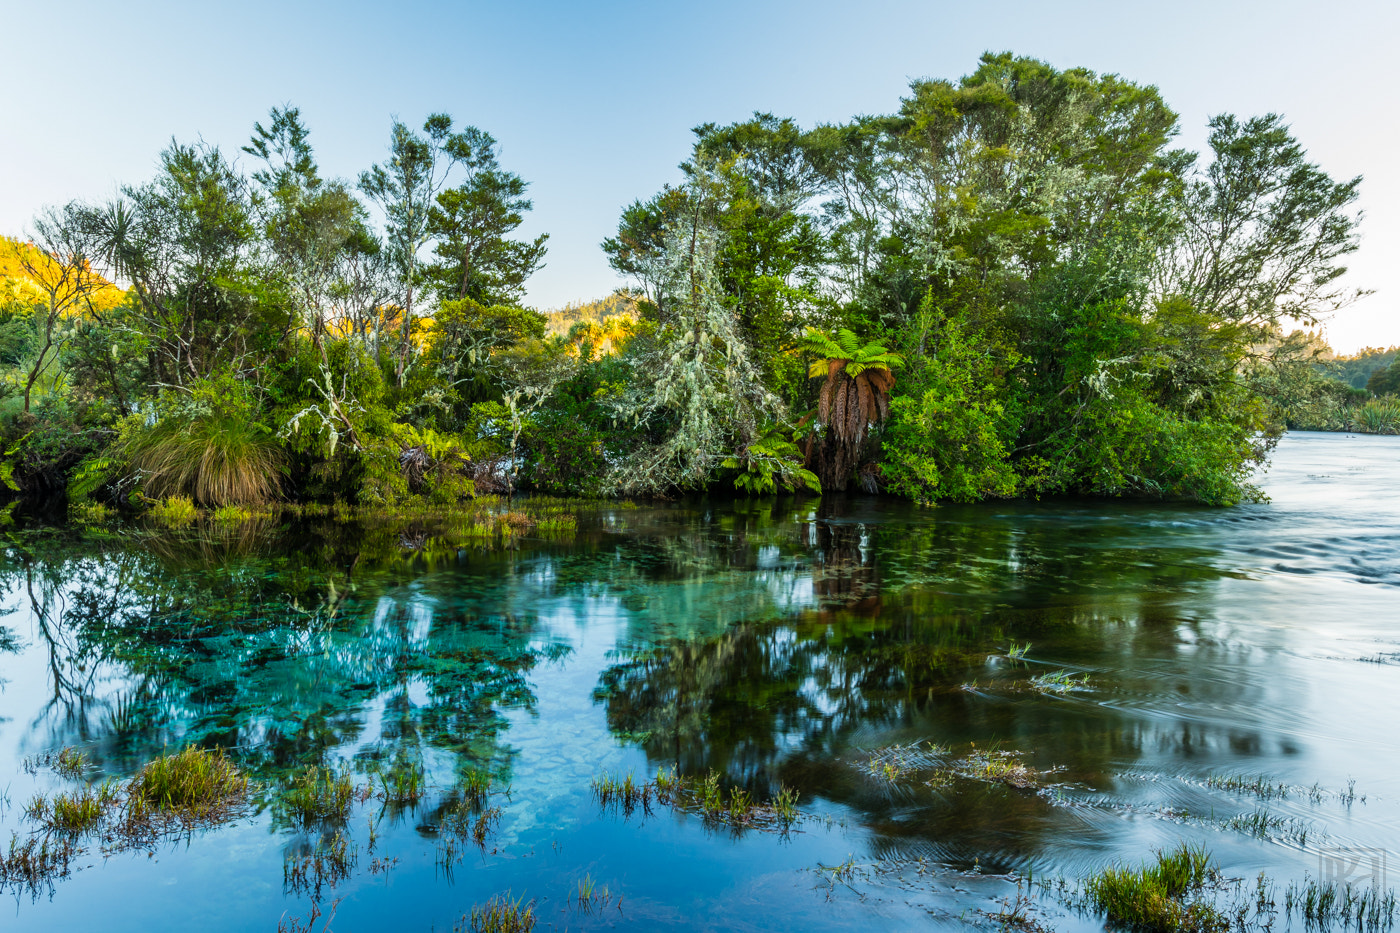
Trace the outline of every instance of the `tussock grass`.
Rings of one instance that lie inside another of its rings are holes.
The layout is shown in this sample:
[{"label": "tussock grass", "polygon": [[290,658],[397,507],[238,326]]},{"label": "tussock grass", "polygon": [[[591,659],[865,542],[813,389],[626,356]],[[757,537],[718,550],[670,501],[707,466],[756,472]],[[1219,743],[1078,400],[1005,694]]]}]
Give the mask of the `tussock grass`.
[{"label": "tussock grass", "polygon": [[473,906],[469,918],[465,917],[454,929],[454,933],[509,933],[531,933],[537,922],[533,902],[525,903],[520,899],[512,900],[508,891],[505,895],[494,896],[483,905]]},{"label": "tussock grass", "polygon": [[190,417],[168,417],[149,427],[136,430],[121,443],[119,453],[141,477],[144,493],[156,498],[186,496],[205,506],[256,505],[271,501],[277,494],[282,455],[274,437],[249,418],[232,413],[212,413]]},{"label": "tussock grass", "polygon": [[1090,904],[1107,917],[1110,922],[1148,933],[1218,933],[1229,928],[1229,920],[1212,905],[1198,896],[1206,884],[1219,877],[1209,855],[1203,848],[1183,844],[1172,852],[1159,852],[1155,863],[1141,865],[1137,868],[1110,867],[1090,877],[1086,884],[1086,893]]},{"label": "tussock grass", "polygon": [[179,752],[152,760],[139,771],[129,786],[129,794],[133,803],[164,811],[181,811],[197,815],[209,814],[227,807],[246,793],[249,781],[220,750],[212,751],[189,746]]}]

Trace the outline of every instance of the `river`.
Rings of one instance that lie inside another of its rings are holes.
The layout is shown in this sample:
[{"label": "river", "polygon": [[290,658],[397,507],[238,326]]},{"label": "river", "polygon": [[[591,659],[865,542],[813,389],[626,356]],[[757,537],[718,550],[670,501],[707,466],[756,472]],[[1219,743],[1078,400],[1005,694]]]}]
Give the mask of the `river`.
[{"label": "river", "polygon": [[[221,748],[255,779],[248,802],[224,821],[132,844],[96,832],[78,839],[66,873],[4,886],[14,901],[6,930],[275,930],[306,922],[316,904],[334,931],[449,931],[493,895],[533,902],[540,929],[991,929],[1022,883],[1040,925],[1055,930],[1101,929],[1103,921],[1042,887],[1186,842],[1206,846],[1228,879],[1266,874],[1281,886],[1341,871],[1391,886],[1400,864],[1400,438],[1297,433],[1285,437],[1260,483],[1271,500],[1228,509],[1102,500],[997,503],[927,509],[886,498],[736,500],[576,507],[576,533],[476,538],[448,520],[352,523],[293,515],[233,528],[9,525],[0,568],[0,850],[46,833],[25,807],[33,797],[130,777],[149,759],[192,743]],[[343,770],[365,789],[346,820],[297,821],[282,799],[291,776],[312,762]],[[638,783],[674,771],[692,790],[631,810],[599,800],[592,781],[633,774]],[[422,775],[422,798],[408,803],[383,791],[386,774]],[[87,756],[81,776],[62,777],[44,756],[70,746]],[[491,792],[463,810],[461,784],[468,773],[490,774]],[[703,811],[703,781],[710,773],[734,812]],[[448,828],[459,811],[483,827],[479,843]],[[315,873],[317,852],[339,845],[341,870]],[[779,819],[768,802],[794,791],[796,812]]]}]

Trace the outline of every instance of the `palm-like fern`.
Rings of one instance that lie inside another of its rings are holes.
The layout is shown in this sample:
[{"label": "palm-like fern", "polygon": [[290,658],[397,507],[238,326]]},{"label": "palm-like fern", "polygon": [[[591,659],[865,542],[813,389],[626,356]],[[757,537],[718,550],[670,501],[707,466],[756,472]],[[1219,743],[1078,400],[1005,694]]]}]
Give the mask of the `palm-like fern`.
[{"label": "palm-like fern", "polygon": [[894,370],[903,365],[903,358],[879,343],[862,344],[853,332],[843,328],[833,335],[811,329],[804,339],[804,347],[820,357],[809,366],[809,378],[826,377],[819,396],[817,419],[827,430],[820,451],[818,465],[823,487],[842,491],[854,469],[870,425],[886,418],[889,412],[889,391],[894,383]]}]

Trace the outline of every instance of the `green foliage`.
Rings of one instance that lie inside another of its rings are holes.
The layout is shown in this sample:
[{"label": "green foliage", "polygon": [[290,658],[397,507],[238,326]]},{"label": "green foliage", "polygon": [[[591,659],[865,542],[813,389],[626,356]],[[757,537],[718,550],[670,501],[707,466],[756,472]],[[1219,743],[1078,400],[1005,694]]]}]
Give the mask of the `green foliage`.
[{"label": "green foliage", "polygon": [[518,305],[548,239],[513,240],[532,205],[525,180],[501,167],[492,135],[434,113],[418,129],[393,121],[387,157],[350,184],[322,177],[300,110],[280,106],[252,128],[247,172],[213,146],[172,142],[152,179],[102,206],[69,205],[35,219],[36,247],[5,246],[26,271],[22,282],[0,256],[0,484],[20,495],[126,493],[248,511],[274,498],[382,506],[452,505],[482,490],[671,495],[725,481],[756,495],[804,486],[839,493],[853,480],[925,502],[1059,494],[1181,496],[1223,505],[1256,494],[1248,479],[1286,425],[1395,432],[1390,403],[1349,394],[1396,395],[1400,373],[1391,350],[1337,358],[1310,333],[1283,334],[1290,320],[1312,324],[1357,297],[1338,284],[1356,240],[1358,179],[1336,181],[1311,162],[1278,116],[1212,118],[1205,158],[1167,148],[1179,126],[1155,87],[1008,54],[987,54],[960,80],[916,80],[891,112],[808,129],[769,112],[727,125],[701,124],[681,169],[685,182],[627,206],[603,251],[635,288],[549,317]]},{"label": "green foliage", "polygon": [[147,495],[160,498],[184,495],[205,506],[265,504],[277,495],[282,456],[271,431],[255,421],[255,409],[243,383],[221,375],[194,384],[186,395],[166,397],[154,424],[130,420],[117,447],[118,454],[129,464]]},{"label": "green foliage", "polygon": [[157,810],[171,810],[204,813],[223,807],[246,792],[249,779],[220,751],[212,751],[189,746],[179,752],[162,756],[147,763],[132,780],[129,790],[131,798]]},{"label": "green foliage", "polygon": [[1229,928],[1229,920],[1207,901],[1196,896],[1218,873],[1204,849],[1183,844],[1175,851],[1158,853],[1155,864],[1144,865],[1136,869],[1110,867],[1087,880],[1086,890],[1090,903],[1112,922],[1149,933],[1218,933]]},{"label": "green foliage", "polygon": [[[82,461],[73,471],[68,484],[68,496],[71,501],[83,501],[107,483],[122,466],[120,459],[103,456],[90,456]],[[1,472],[4,465],[0,465]]]},{"label": "green foliage", "polygon": [[1006,442],[1011,427],[1002,401],[1006,393],[1005,381],[997,373],[1016,361],[1014,353],[1004,352],[1000,361],[993,356],[994,346],[967,338],[960,324],[929,313],[931,326],[937,325],[936,349],[921,358],[909,378],[910,387],[921,394],[896,397],[890,402],[890,420],[884,433],[882,473],[891,491],[927,505],[941,499],[963,502],[1014,495],[1018,478],[1011,464]]},{"label": "green foliage", "polygon": [[198,509],[191,498],[180,496],[172,496],[158,501],[151,507],[151,516],[157,521],[166,526],[174,527],[191,523],[198,517]]},{"label": "green foliage", "polygon": [[1376,396],[1400,394],[1400,363],[1392,362],[1387,368],[1374,371],[1367,380],[1365,388]]},{"label": "green foliage", "polygon": [[802,466],[802,455],[796,443],[789,439],[780,428],[773,428],[750,444],[738,455],[724,459],[722,466],[740,471],[734,480],[735,488],[753,495],[766,495],[775,493],[780,487],[786,490],[809,488],[820,495],[822,483],[816,475]]},{"label": "green foliage", "polygon": [[825,378],[819,394],[816,415],[821,431],[820,443],[816,446],[816,460],[821,481],[827,489],[843,491],[856,468],[871,425],[885,420],[889,414],[889,392],[895,381],[893,370],[903,366],[904,359],[877,342],[861,345],[859,338],[847,328],[833,336],[810,329],[803,340],[804,349],[820,357],[808,367],[808,378]]}]

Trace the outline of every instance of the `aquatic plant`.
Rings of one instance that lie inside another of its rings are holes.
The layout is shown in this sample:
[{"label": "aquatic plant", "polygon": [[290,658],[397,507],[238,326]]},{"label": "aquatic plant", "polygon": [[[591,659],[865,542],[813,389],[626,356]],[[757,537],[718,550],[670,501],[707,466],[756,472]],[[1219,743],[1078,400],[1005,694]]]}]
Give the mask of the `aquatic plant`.
[{"label": "aquatic plant", "polygon": [[1149,933],[1207,933],[1228,929],[1228,920],[1216,907],[1198,896],[1206,884],[1219,876],[1209,855],[1203,848],[1183,844],[1171,852],[1158,852],[1155,863],[1142,865],[1137,868],[1111,867],[1098,872],[1087,880],[1085,888],[1089,904],[1113,922]]},{"label": "aquatic plant", "polygon": [[1301,846],[1305,845],[1312,825],[1295,817],[1277,817],[1265,811],[1256,811],[1251,813],[1236,816],[1222,823],[1224,828],[1264,838],[1282,837],[1293,840]]},{"label": "aquatic plant", "polygon": [[1384,892],[1377,886],[1355,886],[1348,882],[1324,882],[1307,877],[1304,882],[1291,884],[1285,894],[1285,909],[1288,914],[1298,913],[1310,925],[1325,927],[1335,922],[1369,931],[1389,929],[1393,926],[1397,903],[1396,893],[1393,888]]},{"label": "aquatic plant", "polygon": [[1205,783],[1208,787],[1240,793],[1248,793],[1265,800],[1286,797],[1290,791],[1287,784],[1275,782],[1262,775],[1250,776],[1239,774],[1212,774],[1206,778]]},{"label": "aquatic plant", "polygon": [[69,874],[72,859],[81,851],[69,835],[31,835],[22,840],[17,833],[13,833],[7,849],[0,852],[0,890],[7,887],[24,888],[36,893],[44,886]]},{"label": "aquatic plant", "polygon": [[574,535],[577,530],[577,521],[576,517],[569,515],[547,518],[539,521],[535,527],[535,532],[540,535],[548,537],[568,537]]},{"label": "aquatic plant", "polygon": [[220,523],[235,524],[249,521],[254,517],[254,513],[241,506],[233,505],[219,506],[213,513],[213,519]]},{"label": "aquatic plant", "polygon": [[488,772],[471,769],[463,773],[457,784],[458,788],[466,799],[476,802],[484,801],[489,794],[492,777]]},{"label": "aquatic plant", "polygon": [[131,781],[128,790],[130,802],[160,810],[187,811],[194,814],[209,814],[224,808],[242,796],[248,788],[248,780],[221,750],[208,750],[189,746],[179,752],[159,757],[147,763]]},{"label": "aquatic plant", "polygon": [[656,791],[656,786],[650,782],[637,782],[633,774],[629,772],[625,777],[615,778],[605,771],[590,782],[590,787],[602,807],[619,804],[625,815],[630,816],[639,805],[649,814],[651,807],[651,800]]},{"label": "aquatic plant", "polygon": [[351,805],[357,793],[349,773],[315,765],[311,765],[291,777],[289,784],[279,797],[280,801],[294,821],[304,825],[327,820],[343,821],[349,817]]},{"label": "aquatic plant", "polygon": [[399,807],[416,805],[422,798],[425,791],[423,769],[415,763],[400,758],[387,770],[379,774],[382,791],[381,795],[388,804]]},{"label": "aquatic plant", "polygon": [[105,820],[109,809],[119,802],[120,796],[115,782],[108,781],[95,787],[86,787],[72,793],[57,793],[44,809],[42,816],[36,817],[53,829],[75,835],[93,829]]},{"label": "aquatic plant", "polygon": [[90,763],[86,754],[72,747],[64,747],[52,758],[52,766],[55,772],[61,776],[68,778],[77,778],[87,769]]},{"label": "aquatic plant", "polygon": [[572,900],[581,912],[588,913],[607,907],[614,897],[607,886],[601,886],[596,883],[589,873],[582,878],[578,880]]},{"label": "aquatic plant", "polygon": [[198,516],[198,510],[191,498],[184,496],[172,496],[155,502],[150,511],[151,517],[160,523],[170,527],[176,527],[193,522]]},{"label": "aquatic plant", "polygon": [[[461,922],[454,928],[454,933],[508,933],[531,933],[537,922],[533,902],[526,903],[521,899],[512,900],[508,891],[505,895],[494,896],[483,905],[475,906],[471,909],[470,917],[463,917]],[[469,926],[461,925],[469,922]]]},{"label": "aquatic plant", "polygon": [[1074,690],[1087,688],[1089,678],[1087,674],[1076,675],[1064,670],[1059,670],[1034,676],[1030,681],[1031,688],[1037,692],[1062,694]]},{"label": "aquatic plant", "polygon": [[334,887],[348,878],[358,859],[358,852],[350,846],[348,836],[337,831],[328,838],[320,839],[310,853],[303,855],[293,855],[284,860],[284,889],[289,893],[306,895],[317,901],[321,899],[324,887]]}]

